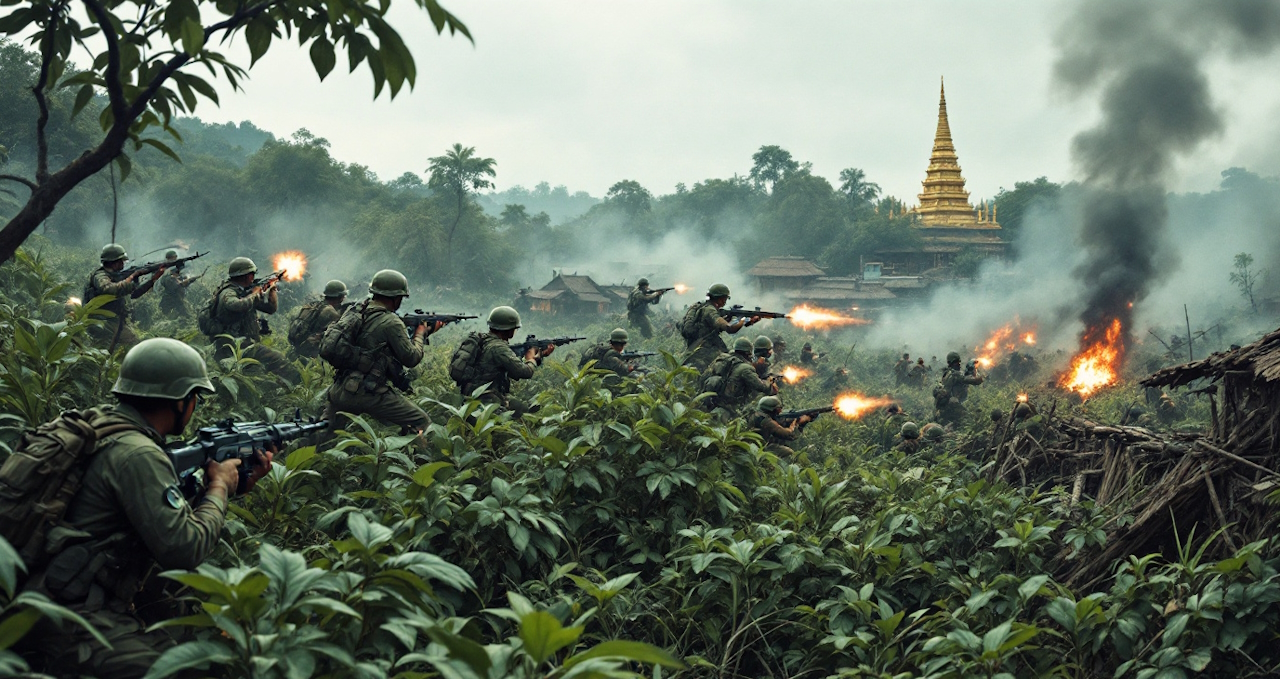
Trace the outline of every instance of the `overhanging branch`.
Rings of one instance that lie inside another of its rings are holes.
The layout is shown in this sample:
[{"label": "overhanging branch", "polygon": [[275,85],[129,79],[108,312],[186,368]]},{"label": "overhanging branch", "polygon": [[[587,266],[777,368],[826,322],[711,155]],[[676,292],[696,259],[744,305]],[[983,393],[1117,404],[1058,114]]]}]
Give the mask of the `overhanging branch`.
[{"label": "overhanging branch", "polygon": [[35,191],[38,185],[33,181],[17,175],[0,174],[0,180],[7,180],[22,184],[32,191]]}]

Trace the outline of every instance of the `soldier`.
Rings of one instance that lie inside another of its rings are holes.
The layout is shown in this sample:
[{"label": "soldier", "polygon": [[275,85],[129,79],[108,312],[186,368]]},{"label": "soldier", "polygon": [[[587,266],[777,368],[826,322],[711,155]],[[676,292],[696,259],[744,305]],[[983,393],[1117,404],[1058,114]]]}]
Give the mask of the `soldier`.
[{"label": "soldier", "polygon": [[908,416],[897,403],[890,403],[885,410],[885,421],[890,427],[898,428],[904,423],[908,421]]},{"label": "soldier", "polygon": [[947,367],[943,370],[940,380],[933,393],[939,422],[950,423],[960,422],[965,413],[963,402],[967,399],[969,386],[982,384],[984,380],[976,371],[962,368],[960,354],[954,351],[947,354]]},{"label": "soldier", "polygon": [[[188,317],[190,310],[186,300],[186,292],[188,287],[199,278],[184,275],[179,267],[168,269],[168,273],[160,278],[159,283],[161,290],[159,305],[161,312],[170,317],[183,318]],[[168,250],[165,255],[166,262],[173,263],[178,259],[177,252],[173,250]]]},{"label": "soldier", "polygon": [[931,369],[925,365],[923,357],[920,357],[910,371],[908,375],[910,386],[917,388],[923,388],[927,383],[929,374]]},{"label": "soldier", "polygon": [[215,291],[210,313],[214,321],[213,339],[216,347],[215,357],[219,360],[232,356],[232,341],[220,335],[243,338],[245,348],[244,355],[258,361],[266,372],[280,376],[293,385],[301,380],[301,373],[279,352],[260,343],[266,321],[259,321],[258,312],[274,314],[278,308],[278,292],[274,282],[262,287],[254,287],[254,274],[258,271],[255,263],[249,257],[236,257],[229,264],[227,281]]},{"label": "soldier", "polygon": [[489,333],[471,333],[454,354],[450,366],[450,373],[457,383],[462,394],[468,397],[477,389],[487,384],[488,388],[478,399],[485,404],[495,403],[514,412],[518,416],[531,411],[529,405],[510,396],[511,381],[531,378],[542,359],[550,355],[555,347],[551,344],[540,351],[535,347],[529,347],[523,356],[516,356],[509,345],[510,340],[521,326],[520,316],[514,308],[507,306],[493,308],[488,317]]},{"label": "soldier", "polygon": [[921,430],[921,434],[925,441],[925,445],[935,448],[941,444],[945,437],[946,431],[941,425],[934,423],[927,423]]},{"label": "soldier", "polygon": [[323,299],[303,305],[290,325],[288,338],[295,352],[300,356],[309,358],[318,357],[320,342],[326,328],[340,318],[344,309],[344,302],[348,292],[347,286],[341,280],[330,280],[323,289]]},{"label": "soldier", "polygon": [[665,291],[650,291],[649,280],[642,277],[637,281],[637,285],[629,295],[627,303],[627,315],[631,327],[639,329],[642,336],[647,339],[652,337],[653,331],[648,315],[648,306],[658,304]]},{"label": "soldier", "polygon": [[138,284],[138,272],[125,276],[121,274],[128,256],[123,246],[113,243],[103,247],[100,255],[101,267],[93,272],[84,289],[82,296],[84,302],[101,295],[115,295],[116,299],[101,308],[113,312],[116,316],[104,324],[89,328],[89,336],[100,346],[112,350],[116,347],[130,348],[140,342],[130,322],[129,300],[137,298],[151,290],[162,274],[163,269],[154,273],[146,283]]},{"label": "soldier", "polygon": [[766,335],[761,335],[756,338],[753,345],[754,355],[753,365],[759,378],[763,380],[770,378],[771,359],[773,352],[773,341]]},{"label": "soldier", "polygon": [[902,423],[895,444],[895,449],[903,452],[907,454],[913,454],[919,451],[922,445],[919,426],[913,422],[907,421]]},{"label": "soldier", "polygon": [[782,402],[777,396],[769,395],[759,399],[756,409],[748,418],[748,425],[765,440],[765,449],[784,457],[792,457],[795,451],[783,443],[796,440],[804,426],[814,419],[807,415],[792,420],[789,425],[784,426],[777,419],[782,411]]},{"label": "soldier", "polygon": [[786,340],[781,336],[772,339],[774,347],[773,353],[780,358],[785,355],[787,348]]},{"label": "soldier", "polygon": [[836,391],[841,390],[849,385],[848,368],[841,367],[838,368],[824,380],[824,388],[829,391]]},{"label": "soldier", "polygon": [[438,322],[429,327],[425,324],[418,325],[411,339],[402,319],[395,313],[409,294],[407,278],[396,270],[381,270],[374,275],[369,286],[370,298],[346,309],[337,329],[345,330],[336,340],[355,348],[345,353],[356,357],[351,365],[334,366],[337,371],[333,385],[328,389],[325,416],[330,422],[330,434],[345,427],[341,413],[366,414],[384,423],[399,425],[402,433],[421,432],[431,423],[427,414],[392,385],[407,389],[409,381],[404,372],[418,365],[423,360],[426,337],[444,325]]},{"label": "soldier", "polygon": [[[163,593],[161,579],[147,576],[164,569],[196,569],[218,546],[229,497],[248,491],[271,467],[272,452],[262,450],[245,487],[240,487],[239,459],[207,464],[204,494],[189,503],[179,489],[179,480],[163,448],[167,436],[181,436],[197,408],[200,393],[213,393],[203,359],[194,349],[174,339],[154,338],[142,342],[127,352],[112,390],[119,403],[87,410],[88,424],[101,433],[92,452],[86,451],[83,475],[56,529],[69,538],[51,546],[25,586],[71,608],[105,636],[112,648],[103,647],[79,627],[42,621],[28,637],[25,651],[37,671],[61,677],[91,676],[115,679],[143,677],[161,653],[176,644],[165,630],[146,631],[148,626],[172,615],[175,603]],[[41,482],[36,479],[9,476],[18,468],[5,467],[2,480],[16,485]],[[70,481],[50,478],[46,483],[61,483],[65,491]]]},{"label": "soldier", "polygon": [[721,316],[719,312],[730,298],[730,291],[727,285],[718,283],[711,286],[706,294],[708,299],[694,304],[688,309],[679,326],[682,335],[686,342],[688,353],[682,363],[704,372],[710,363],[720,354],[728,352],[728,348],[721,336],[722,331],[735,334],[743,328],[759,323],[760,317],[743,318],[730,322]]},{"label": "soldier", "polygon": [[893,365],[893,372],[895,379],[895,386],[902,386],[908,383],[909,377],[909,373],[912,364],[908,353],[904,353],[900,359]]},{"label": "soldier", "polygon": [[711,404],[714,408],[713,412],[726,422],[734,418],[749,401],[753,393],[761,393],[775,396],[778,392],[777,382],[760,380],[750,361],[753,345],[747,338],[739,338],[735,340],[733,353],[721,354],[708,369],[703,390],[715,393]]},{"label": "soldier", "polygon": [[807,341],[802,347],[800,354],[800,363],[807,365],[812,365],[816,363],[821,359],[823,355],[814,352],[812,345]]},{"label": "soldier", "polygon": [[608,343],[601,343],[594,346],[585,351],[580,361],[579,367],[585,367],[589,361],[596,361],[595,368],[613,372],[618,377],[627,377],[635,368],[625,363],[619,356],[625,349],[629,339],[627,331],[621,328],[616,328],[611,331]]}]

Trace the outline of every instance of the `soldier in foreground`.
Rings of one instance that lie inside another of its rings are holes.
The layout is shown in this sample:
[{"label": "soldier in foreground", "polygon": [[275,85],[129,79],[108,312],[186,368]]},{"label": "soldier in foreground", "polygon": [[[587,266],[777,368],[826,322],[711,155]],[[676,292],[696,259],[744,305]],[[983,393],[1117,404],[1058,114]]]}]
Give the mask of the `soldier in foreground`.
[{"label": "soldier in foreground", "polygon": [[139,273],[125,275],[121,273],[128,258],[123,246],[112,243],[103,247],[100,256],[101,267],[93,272],[82,293],[82,298],[84,302],[101,295],[115,295],[116,299],[101,308],[113,312],[116,316],[106,321],[103,325],[91,327],[88,334],[101,348],[112,349],[116,347],[130,348],[140,342],[130,320],[129,300],[137,298],[151,290],[164,271],[156,271],[146,283],[138,284]]},{"label": "soldier in foreground", "polygon": [[[180,267],[175,266],[159,279],[161,294],[159,305],[161,312],[167,316],[174,318],[186,318],[190,312],[186,299],[187,288],[200,277],[184,276]],[[173,250],[168,250],[165,255],[165,262],[176,263],[178,259],[177,252]]]},{"label": "soldier in foreground", "polygon": [[734,344],[733,352],[720,355],[708,368],[703,384],[702,390],[714,393],[714,397],[710,403],[713,407],[713,413],[726,422],[735,418],[755,393],[774,395],[778,393],[777,382],[761,380],[750,360],[753,347],[752,342],[746,338],[737,338]]},{"label": "soldier in foreground", "polygon": [[228,266],[228,278],[215,292],[208,308],[204,310],[201,328],[213,340],[216,347],[215,357],[219,360],[232,356],[232,341],[220,335],[243,338],[244,355],[259,361],[265,371],[282,377],[292,384],[297,384],[301,378],[299,371],[280,352],[261,344],[265,323],[259,319],[258,312],[273,314],[278,310],[278,293],[275,280],[255,286],[254,274],[258,271],[255,264],[249,257],[235,257]]},{"label": "soldier in foreground", "polygon": [[718,283],[711,286],[706,294],[708,299],[692,304],[678,326],[689,350],[682,364],[704,371],[720,354],[728,352],[728,348],[721,336],[723,332],[733,334],[760,321],[759,317],[744,318],[731,322],[721,316],[720,311],[730,299],[730,291],[727,285]]},{"label": "soldier in foreground", "polygon": [[302,307],[290,325],[288,338],[295,351],[299,356],[311,358],[319,355],[320,342],[325,330],[342,316],[343,305],[348,292],[347,286],[341,280],[331,280],[324,287],[322,300],[310,302]]},{"label": "soldier in foreground", "polygon": [[500,306],[493,309],[488,316],[489,333],[471,333],[453,354],[450,363],[450,375],[458,385],[463,397],[468,397],[477,389],[487,384],[488,388],[478,398],[484,404],[499,404],[501,408],[511,410],[518,416],[530,411],[528,404],[510,397],[511,381],[531,378],[542,359],[554,352],[554,344],[541,349],[531,346],[518,358],[511,349],[509,342],[521,325],[520,315],[513,307]]},{"label": "soldier in foreground", "polygon": [[644,339],[651,338],[653,333],[651,324],[648,315],[648,306],[658,304],[663,294],[671,288],[651,292],[648,279],[642,277],[637,282],[636,286],[629,295],[627,302],[627,313],[630,326],[639,330]]},{"label": "soldier in foreground", "polygon": [[410,294],[406,277],[396,270],[381,270],[374,275],[369,286],[370,298],[348,308],[334,324],[325,329],[318,349],[321,355],[336,369],[335,380],[328,390],[325,417],[330,423],[330,438],[336,430],[346,428],[345,419],[339,414],[367,415],[387,424],[400,425],[402,433],[421,432],[431,423],[425,411],[392,386],[407,388],[409,381],[404,372],[416,366],[423,360],[426,337],[444,325],[438,322],[431,326],[421,323],[410,337],[403,320],[395,313]]},{"label": "soldier in foreground", "polygon": [[895,445],[895,449],[908,454],[912,454],[918,452],[922,446],[921,435],[919,427],[915,422],[906,421],[901,424]]},{"label": "soldier in foreground", "polygon": [[748,425],[764,439],[766,449],[784,457],[792,457],[795,451],[784,443],[797,440],[803,427],[813,420],[812,416],[804,415],[793,420],[787,425],[783,425],[778,419],[782,412],[782,401],[776,396],[770,395],[758,399],[756,410],[748,418]]},{"label": "soldier in foreground", "polygon": [[969,387],[982,384],[984,380],[977,372],[972,363],[968,369],[962,368],[960,353],[952,351],[947,354],[947,367],[943,370],[940,380],[933,393],[938,421],[947,424],[959,422],[965,414],[964,402],[967,398]]},{"label": "soldier in foreground", "polygon": [[[86,411],[88,425],[98,433],[96,447],[76,450],[86,459],[82,483],[69,501],[61,521],[48,535],[62,531],[64,538],[52,552],[43,550],[25,588],[42,593],[77,612],[105,636],[113,648],[106,649],[79,627],[60,628],[44,620],[26,637],[24,650],[35,670],[59,677],[92,676],[107,679],[142,678],[162,652],[176,644],[166,630],[146,631],[148,626],[171,616],[176,604],[161,592],[161,578],[148,577],[159,570],[196,568],[217,548],[230,497],[249,490],[270,469],[272,452],[261,451],[244,487],[240,487],[239,458],[205,466],[205,492],[189,504],[179,489],[179,480],[163,448],[166,436],[181,436],[197,408],[200,394],[213,393],[203,359],[194,349],[176,340],[156,337],[140,343],[126,354],[112,390],[119,403]],[[67,477],[20,464],[17,452],[0,471],[0,486],[11,488],[67,488]],[[8,506],[0,521],[8,529],[25,521],[36,507]]]},{"label": "soldier in foreground", "polygon": [[587,363],[594,360],[596,369],[612,371],[619,377],[626,377],[635,369],[621,359],[620,354],[624,351],[629,340],[629,336],[626,330],[621,328],[615,328],[611,331],[608,343],[601,343],[587,349],[580,360],[579,367],[585,367]]}]

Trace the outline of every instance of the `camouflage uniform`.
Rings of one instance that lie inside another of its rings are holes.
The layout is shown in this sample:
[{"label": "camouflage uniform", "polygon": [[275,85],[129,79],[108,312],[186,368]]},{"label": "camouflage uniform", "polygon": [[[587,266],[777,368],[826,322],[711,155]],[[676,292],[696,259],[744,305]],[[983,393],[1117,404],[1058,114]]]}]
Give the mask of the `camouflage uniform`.
[{"label": "camouflage uniform", "polygon": [[168,270],[159,280],[161,295],[159,303],[159,308],[166,316],[182,318],[187,317],[190,312],[186,299],[187,287],[193,279],[182,274],[180,269],[174,268]]},{"label": "camouflage uniform", "polygon": [[366,414],[380,421],[401,426],[402,431],[419,431],[428,426],[430,421],[424,410],[391,386],[390,381],[404,375],[404,368],[413,368],[423,361],[425,340],[418,336],[410,337],[402,320],[393,312],[377,304],[368,301],[348,309],[345,313],[363,315],[363,320],[353,339],[353,344],[363,351],[359,368],[338,371],[333,385],[328,389],[325,416],[330,422],[330,431],[345,428],[345,419],[339,413]]},{"label": "camouflage uniform", "polygon": [[751,430],[759,434],[764,440],[766,449],[780,456],[789,457],[794,456],[794,450],[785,444],[799,438],[801,431],[799,427],[792,429],[781,424],[769,414],[756,410],[748,417],[747,422]]},{"label": "camouflage uniform", "polygon": [[653,292],[646,292],[638,286],[629,293],[627,305],[628,311],[627,315],[631,327],[639,329],[644,338],[652,338],[653,331],[648,315],[648,309],[649,305],[657,304],[661,297],[661,293]]},{"label": "camouflage uniform", "polygon": [[151,289],[152,282],[125,281],[126,275],[122,272],[111,272],[102,267],[93,272],[85,289],[84,303],[97,296],[106,294],[115,295],[116,299],[101,308],[115,313],[116,317],[108,319],[102,325],[89,328],[89,336],[103,348],[107,348],[118,333],[115,346],[126,350],[140,342],[130,320],[129,300],[131,296],[140,295]]},{"label": "camouflage uniform", "polygon": [[132,406],[120,404],[94,410],[94,421],[128,423],[134,428],[104,438],[87,464],[82,487],[70,503],[64,520],[67,528],[80,532],[62,550],[53,552],[48,566],[34,574],[28,586],[77,611],[105,635],[114,648],[108,651],[76,626],[60,630],[49,623],[41,623],[30,635],[30,653],[38,670],[57,676],[91,675],[103,679],[141,678],[162,652],[176,643],[165,630],[146,632],[146,626],[173,615],[172,603],[159,600],[159,578],[147,578],[155,569],[194,569],[216,549],[226,513],[225,499],[205,495],[193,506],[182,498],[173,466],[162,449],[165,441]]},{"label": "camouflage uniform", "polygon": [[753,365],[737,354],[725,354],[720,360],[731,362],[732,366],[728,368],[721,386],[716,392],[713,411],[725,422],[737,417],[742,408],[757,394],[771,394],[777,392],[770,383],[760,379]]},{"label": "camouflage uniform", "polygon": [[328,326],[337,321],[341,317],[342,311],[325,301],[315,302],[320,305],[314,316],[310,320],[310,332],[304,340],[294,347],[294,351],[301,357],[312,358],[319,356],[319,347],[321,339]]},{"label": "camouflage uniform", "polygon": [[718,309],[707,299],[694,304],[686,314],[687,325],[692,326],[689,330],[696,337],[691,340],[686,339],[688,353],[682,363],[703,372],[720,354],[728,352],[728,347],[720,334],[729,329],[730,323],[721,316]]},{"label": "camouflage uniform", "polygon": [[967,398],[969,386],[981,384],[983,379],[975,375],[965,375],[962,367],[949,365],[942,373],[939,384],[940,389],[946,392],[949,398],[938,407],[937,420],[945,424],[957,423],[965,416],[964,402]]},{"label": "camouflage uniform", "polygon": [[627,377],[631,371],[629,367],[621,358],[619,352],[613,349],[610,343],[600,343],[586,350],[580,360],[579,367],[584,367],[591,359],[596,361],[595,367],[598,369],[611,371],[619,377]]},{"label": "camouflage uniform", "polygon": [[[282,353],[260,343],[261,333],[258,312],[274,315],[279,305],[272,301],[266,292],[255,293],[249,288],[244,288],[228,282],[216,292],[216,319],[223,329],[223,334],[244,338],[246,347],[245,355],[259,361],[266,372],[276,374],[297,385],[302,375]],[[214,339],[216,349],[215,358],[219,360],[232,356],[231,342],[221,336]]]},{"label": "camouflage uniform", "polygon": [[905,356],[896,362],[893,368],[893,372],[895,379],[895,386],[901,386],[908,383],[910,370],[912,366],[909,357]]},{"label": "camouflage uniform", "polygon": [[930,369],[923,363],[923,359],[919,359],[916,364],[912,366],[908,374],[908,381],[911,386],[922,389],[927,382]]},{"label": "camouflage uniform", "polygon": [[468,395],[477,388],[487,383],[491,386],[479,399],[484,404],[496,403],[507,409],[514,411],[517,415],[530,411],[528,405],[510,397],[511,381],[531,378],[534,374],[537,362],[516,355],[506,340],[489,333],[482,333],[480,337],[480,350],[476,362],[477,376],[474,382],[460,386],[461,393]]}]

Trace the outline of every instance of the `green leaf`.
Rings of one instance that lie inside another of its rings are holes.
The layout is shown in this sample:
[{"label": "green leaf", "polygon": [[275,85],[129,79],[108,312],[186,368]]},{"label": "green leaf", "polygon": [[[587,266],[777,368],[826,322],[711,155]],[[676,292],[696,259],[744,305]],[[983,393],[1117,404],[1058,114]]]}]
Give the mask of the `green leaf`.
[{"label": "green leaf", "polygon": [[1018,590],[1019,595],[1023,600],[1027,600],[1036,595],[1049,579],[1049,575],[1037,575],[1030,578],[1021,585]]},{"label": "green leaf", "polygon": [[584,630],[580,627],[564,628],[556,618],[546,611],[534,611],[521,617],[520,634],[526,651],[534,661],[536,665],[540,666],[559,650],[575,642]]},{"label": "green leaf", "polygon": [[157,149],[175,161],[181,163],[181,158],[171,149],[164,143],[152,138],[142,138],[141,143]]},{"label": "green leaf", "polygon": [[336,57],[333,45],[326,37],[322,36],[314,41],[310,49],[310,56],[314,67],[321,81],[332,71],[336,64]]},{"label": "green leaf", "polygon": [[286,469],[292,471],[302,468],[317,456],[317,450],[315,446],[307,446],[296,450],[288,454],[284,461]]},{"label": "green leaf", "polygon": [[72,119],[78,115],[92,100],[94,92],[94,88],[92,84],[85,84],[78,90],[71,114]]},{"label": "green leaf", "polygon": [[984,635],[982,643],[983,651],[988,652],[996,651],[1006,640],[1009,636],[1011,630],[1012,622],[1007,621],[990,630]]},{"label": "green leaf", "polygon": [[41,611],[31,608],[27,608],[0,621],[0,650],[8,649],[20,640],[34,625],[41,617]]},{"label": "green leaf", "polygon": [[264,14],[260,14],[248,23],[245,29],[245,38],[250,50],[251,60],[251,65],[256,63],[267,51],[274,36],[274,22]]},{"label": "green leaf", "polygon": [[646,643],[631,641],[614,640],[601,643],[588,650],[570,657],[563,664],[561,668],[567,670],[584,661],[597,658],[615,658],[624,659],[645,664],[651,664],[676,669],[686,669],[685,664],[661,648]]},{"label": "green leaf", "polygon": [[442,461],[438,461],[422,465],[413,475],[413,481],[420,486],[427,488],[434,484],[434,476],[442,469],[446,467],[453,467],[451,463]]},{"label": "green leaf", "polygon": [[1190,615],[1184,612],[1179,612],[1172,617],[1166,626],[1162,640],[1162,646],[1167,647],[1176,645],[1178,640],[1182,635],[1190,620]]},{"label": "green leaf", "polygon": [[184,643],[168,650],[159,657],[143,679],[163,679],[189,669],[203,670],[214,664],[229,664],[237,658],[231,649],[215,641],[196,641]]},{"label": "green leaf", "polygon": [[[132,163],[128,156],[122,153],[116,157],[114,162],[117,164],[120,175],[119,181],[122,185],[126,181],[130,174],[132,169]],[[111,107],[104,107],[104,111],[109,111]]]},{"label": "green leaf", "polygon": [[17,584],[17,571],[27,572],[25,565],[17,552],[5,538],[0,535],[0,587],[5,593],[8,599],[13,597]]},{"label": "green leaf", "polygon": [[474,641],[452,633],[439,626],[434,626],[427,629],[426,633],[433,641],[442,645],[448,650],[449,656],[465,663],[479,677],[488,677],[492,662],[485,648]]},{"label": "green leaf", "polygon": [[181,27],[181,39],[184,51],[189,55],[193,57],[197,57],[203,49],[205,41],[204,29],[198,21],[188,18],[184,18]]}]

